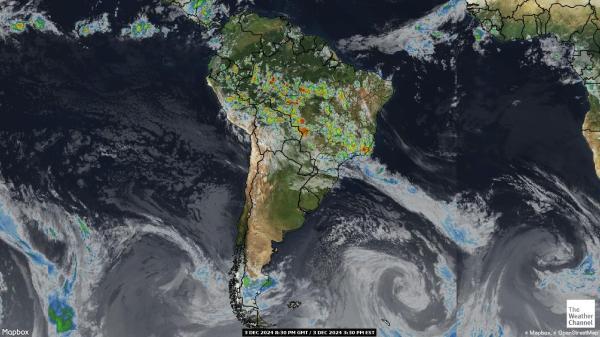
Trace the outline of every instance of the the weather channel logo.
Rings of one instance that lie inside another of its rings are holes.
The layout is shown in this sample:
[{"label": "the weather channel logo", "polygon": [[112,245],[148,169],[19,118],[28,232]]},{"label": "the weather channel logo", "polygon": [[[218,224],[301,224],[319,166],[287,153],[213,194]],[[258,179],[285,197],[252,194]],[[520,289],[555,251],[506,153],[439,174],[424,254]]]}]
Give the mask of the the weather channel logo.
[{"label": "the weather channel logo", "polygon": [[595,328],[595,300],[567,300],[567,313],[566,311],[567,328]]}]

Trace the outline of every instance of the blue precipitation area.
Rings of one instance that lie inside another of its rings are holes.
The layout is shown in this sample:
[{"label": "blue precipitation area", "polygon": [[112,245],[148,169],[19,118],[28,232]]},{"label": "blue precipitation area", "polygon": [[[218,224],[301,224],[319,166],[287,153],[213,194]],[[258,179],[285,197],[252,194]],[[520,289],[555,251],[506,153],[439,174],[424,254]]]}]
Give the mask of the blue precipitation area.
[{"label": "blue precipitation area", "polygon": [[55,326],[57,333],[61,333],[65,336],[70,336],[72,331],[76,328],[75,319],[76,316],[75,311],[68,303],[68,299],[72,293],[73,287],[75,283],[77,275],[77,267],[76,264],[71,277],[65,280],[62,290],[62,294],[55,292],[48,297],[48,316],[49,322]]},{"label": "blue precipitation area", "polygon": [[[475,246],[479,243],[471,237],[467,229],[458,227],[451,215],[451,211],[447,209],[446,211],[447,215],[441,224],[441,226],[451,240],[463,247],[468,246]],[[390,185],[406,185],[405,191],[410,195],[416,196],[418,189],[407,181],[403,184],[397,179],[383,174],[385,170],[382,166],[375,172],[365,165],[362,170],[366,176],[370,178],[384,183]],[[447,204],[445,208],[449,208]]]},{"label": "blue precipitation area", "polygon": [[464,309],[460,308],[457,312],[456,316],[457,320],[448,331],[442,335],[445,337],[457,337],[461,336],[480,337],[501,337],[505,336],[504,330],[502,326],[498,323],[496,323],[496,327],[494,328],[484,330],[480,329],[468,331],[461,331],[461,323],[464,317]]},{"label": "blue precipitation area", "polygon": [[196,270],[193,274],[195,278],[207,287],[209,288],[211,280],[215,282],[217,286],[226,286],[227,282],[222,274],[213,272],[213,270],[207,265],[203,265]]},{"label": "blue precipitation area", "polygon": [[77,274],[77,266],[75,263],[75,267],[71,278],[66,280],[63,287],[63,296],[68,297],[72,292],[74,284],[76,280]]},{"label": "blue precipitation area", "polygon": [[448,266],[445,265],[439,268],[440,275],[444,278],[443,279],[446,281],[450,281],[454,280],[454,275],[448,267]]},{"label": "blue precipitation area", "polygon": [[[76,266],[71,278],[65,281],[60,292],[55,292],[48,297],[48,308],[49,320],[52,324],[56,325],[57,333],[62,333],[66,336],[70,335],[70,331],[75,328],[74,320],[75,316],[74,309],[66,302],[72,292],[77,275]],[[32,264],[47,268],[48,275],[55,279],[57,278],[56,269],[55,265],[46,259],[44,255],[34,250],[31,245],[22,238],[17,229],[19,225],[14,220],[12,217],[5,213],[3,205],[0,203],[0,236],[18,249],[29,258]]]},{"label": "blue precipitation area", "polygon": [[383,336],[384,337],[402,337],[401,333],[397,330],[392,330],[388,328],[389,329],[379,329],[379,335]]},{"label": "blue precipitation area", "polygon": [[464,0],[451,0],[445,4],[438,10],[437,14],[440,15],[444,15],[448,13],[453,7],[455,7],[463,1]]},{"label": "blue precipitation area", "polygon": [[278,285],[278,281],[268,275],[266,278],[259,278],[255,280],[250,279],[247,275],[242,280],[242,294],[245,299],[251,300],[256,299],[256,303],[259,309],[262,310],[269,308],[267,304],[258,304],[258,297]]},{"label": "blue precipitation area", "polygon": [[5,213],[2,204],[0,204],[0,232],[2,232],[1,236],[6,237],[13,244],[17,246],[34,264],[47,267],[48,274],[53,275],[55,274],[55,265],[49,261],[41,254],[35,251],[29,244],[21,238],[17,230],[17,225],[12,218]]},{"label": "blue precipitation area", "polygon": [[[503,337],[504,335],[504,331],[501,325],[497,324],[496,331],[488,332],[490,331],[472,331],[469,336],[476,337]],[[453,335],[447,337],[457,337],[456,333]]]},{"label": "blue precipitation area", "polygon": [[[403,335],[399,330],[390,328],[382,328],[378,329],[379,334],[377,335],[384,337],[405,337],[412,336],[411,334],[407,334]],[[445,337],[458,337],[457,332],[457,323],[455,323],[446,333],[441,336]],[[497,336],[492,335],[489,337],[495,337]]]},{"label": "blue precipitation area", "polygon": [[561,290],[567,292],[577,292],[588,291],[591,293],[600,292],[600,284],[598,281],[598,276],[594,267],[594,260],[592,255],[586,255],[577,267],[564,270],[556,274],[552,274],[542,278],[539,283],[538,287],[542,289],[546,288],[551,282]]},{"label": "blue precipitation area", "polygon": [[462,246],[470,245],[474,245],[477,243],[468,237],[468,233],[466,229],[458,228],[455,223],[453,219],[448,215],[444,220],[442,224],[446,232],[454,242],[458,243]]},{"label": "blue precipitation area", "polygon": [[75,312],[71,306],[67,303],[66,298],[55,293],[54,293],[49,296],[48,301],[48,310],[49,320],[55,327],[57,333],[63,334],[63,336],[70,336],[72,332],[76,327],[75,322]]},{"label": "blue precipitation area", "polygon": [[[367,167],[365,165],[364,169],[364,173],[370,178],[374,178],[373,179],[379,180],[387,184],[393,185],[397,185],[400,183],[398,179],[391,177],[385,177],[380,175],[384,172],[383,168],[378,169],[376,173],[372,171]],[[417,190],[415,186],[410,185],[407,189],[408,193],[414,194],[418,191]]]},{"label": "blue precipitation area", "polygon": [[587,255],[578,267],[583,273],[585,275],[593,275],[595,274],[595,270],[593,264],[593,259],[591,255]]},{"label": "blue precipitation area", "polygon": [[[451,0],[445,4],[432,14],[435,19],[430,16],[426,17],[430,20],[418,23],[413,27],[416,31],[425,36],[433,35],[439,27],[439,22],[452,10],[464,0]],[[410,39],[404,47],[406,52],[411,55],[416,54],[420,51],[424,50],[432,54],[434,51],[434,42],[429,39]]]}]

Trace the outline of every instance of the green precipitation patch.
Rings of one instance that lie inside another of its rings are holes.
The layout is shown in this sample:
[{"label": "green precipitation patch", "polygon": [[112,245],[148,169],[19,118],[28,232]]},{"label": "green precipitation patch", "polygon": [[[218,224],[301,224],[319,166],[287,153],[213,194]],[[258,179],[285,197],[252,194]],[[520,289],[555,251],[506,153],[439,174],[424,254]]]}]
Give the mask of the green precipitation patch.
[{"label": "green precipitation patch", "polygon": [[90,235],[91,231],[89,227],[85,221],[79,217],[77,217],[77,222],[79,226],[81,233],[83,237],[87,237]]},{"label": "green precipitation patch", "polygon": [[48,309],[48,314],[50,322],[56,325],[56,332],[61,333],[69,331],[74,329],[74,324],[73,319],[75,315],[74,310],[70,306],[62,304],[63,305],[53,305],[51,304]]},{"label": "green precipitation patch", "polygon": [[[211,60],[209,79],[219,87],[226,95],[247,94],[249,100],[247,105],[267,104],[272,107],[281,104],[284,98],[293,99],[295,95],[301,95],[293,90],[299,86],[298,81],[315,83],[322,81],[329,91],[351,86],[356,80],[365,81],[381,91],[373,94],[378,95],[381,106],[391,94],[391,89],[376,75],[356,70],[352,67],[342,64],[321,38],[303,35],[298,29],[289,25],[286,21],[280,19],[263,18],[253,14],[242,14],[231,19],[222,29],[223,43],[218,55]],[[273,85],[279,87],[269,91],[264,89],[264,83],[257,83],[251,80],[252,73],[269,74],[278,81]],[[373,119],[368,126],[374,127]]]},{"label": "green precipitation patch", "polygon": [[11,32],[16,33],[21,33],[26,31],[28,27],[38,30],[43,31],[46,27],[46,20],[42,17],[37,15],[27,20],[14,20],[10,23],[9,28]]},{"label": "green precipitation patch", "polygon": [[254,279],[250,278],[247,274],[242,279],[242,285],[247,288],[251,287],[255,287],[257,286],[262,288],[266,288],[271,287],[274,283],[273,278],[272,280],[269,276],[266,280],[262,279]]},{"label": "green precipitation patch", "polygon": [[40,17],[36,17],[31,20],[31,22],[32,26],[36,29],[38,30],[42,30],[45,29],[46,25],[46,21],[44,18]]},{"label": "green precipitation patch", "polygon": [[16,20],[10,23],[10,30],[15,33],[21,33],[25,31],[27,27],[27,22],[22,20]]},{"label": "green precipitation patch", "polygon": [[[279,18],[265,18],[248,12],[230,18],[221,31],[222,44],[217,54],[210,62],[208,81],[234,115],[238,116],[233,120],[252,121],[253,125],[266,131],[257,133],[263,137],[272,137],[266,141],[273,156],[268,172],[268,182],[271,189],[265,205],[266,215],[272,224],[282,231],[294,230],[302,226],[306,213],[315,210],[337,179],[339,165],[352,157],[371,154],[376,123],[375,114],[392,95],[391,85],[375,74],[359,70],[342,63],[322,38],[302,34],[300,29]],[[238,244],[243,243],[251,211],[251,202],[246,202],[239,224]]]}]

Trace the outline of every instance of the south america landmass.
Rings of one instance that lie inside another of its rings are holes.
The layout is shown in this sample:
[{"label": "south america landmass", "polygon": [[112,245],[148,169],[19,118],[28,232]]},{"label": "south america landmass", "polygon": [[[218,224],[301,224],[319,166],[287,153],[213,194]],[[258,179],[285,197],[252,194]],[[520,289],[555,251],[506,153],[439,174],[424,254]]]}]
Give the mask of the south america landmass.
[{"label": "south america landmass", "polygon": [[306,214],[317,209],[322,200],[338,179],[340,165],[356,156],[368,156],[373,152],[377,113],[392,95],[392,84],[374,73],[356,69],[342,62],[324,40],[316,36],[304,35],[299,28],[280,18],[264,18],[250,12],[231,17],[221,30],[222,44],[209,65],[208,83],[214,91],[230,122],[249,135],[251,146],[249,169],[245,191],[245,205],[239,221],[237,244],[244,247],[245,273],[253,279],[262,276],[262,269],[271,259],[273,241],[281,242],[285,232],[297,229],[302,226]]},{"label": "south america landmass", "polygon": [[573,52],[569,60],[571,67],[578,74],[586,88],[589,107],[582,126],[582,133],[592,151],[596,174],[600,178],[600,22],[600,15],[598,11],[600,0],[467,0],[467,10],[481,23],[484,30],[501,41],[522,40],[543,37],[554,36],[558,41],[572,45]]}]

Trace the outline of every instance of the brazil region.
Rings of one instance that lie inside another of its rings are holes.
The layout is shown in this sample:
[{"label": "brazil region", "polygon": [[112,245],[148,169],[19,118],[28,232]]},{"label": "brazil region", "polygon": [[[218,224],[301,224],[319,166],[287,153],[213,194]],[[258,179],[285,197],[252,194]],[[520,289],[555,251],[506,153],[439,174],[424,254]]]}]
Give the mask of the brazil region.
[{"label": "brazil region", "polygon": [[280,18],[265,18],[249,12],[232,17],[222,30],[222,41],[216,56],[210,61],[208,82],[216,94],[230,122],[249,135],[251,146],[249,169],[245,191],[245,206],[238,224],[238,246],[242,247],[245,258],[245,276],[254,279],[262,277],[262,269],[271,259],[273,241],[282,241],[284,233],[301,227],[307,213],[316,210],[324,197],[337,181],[340,165],[356,156],[369,156],[373,150],[377,113],[392,95],[392,84],[374,73],[356,69],[343,63],[323,39],[315,36],[304,35],[299,28]]}]

